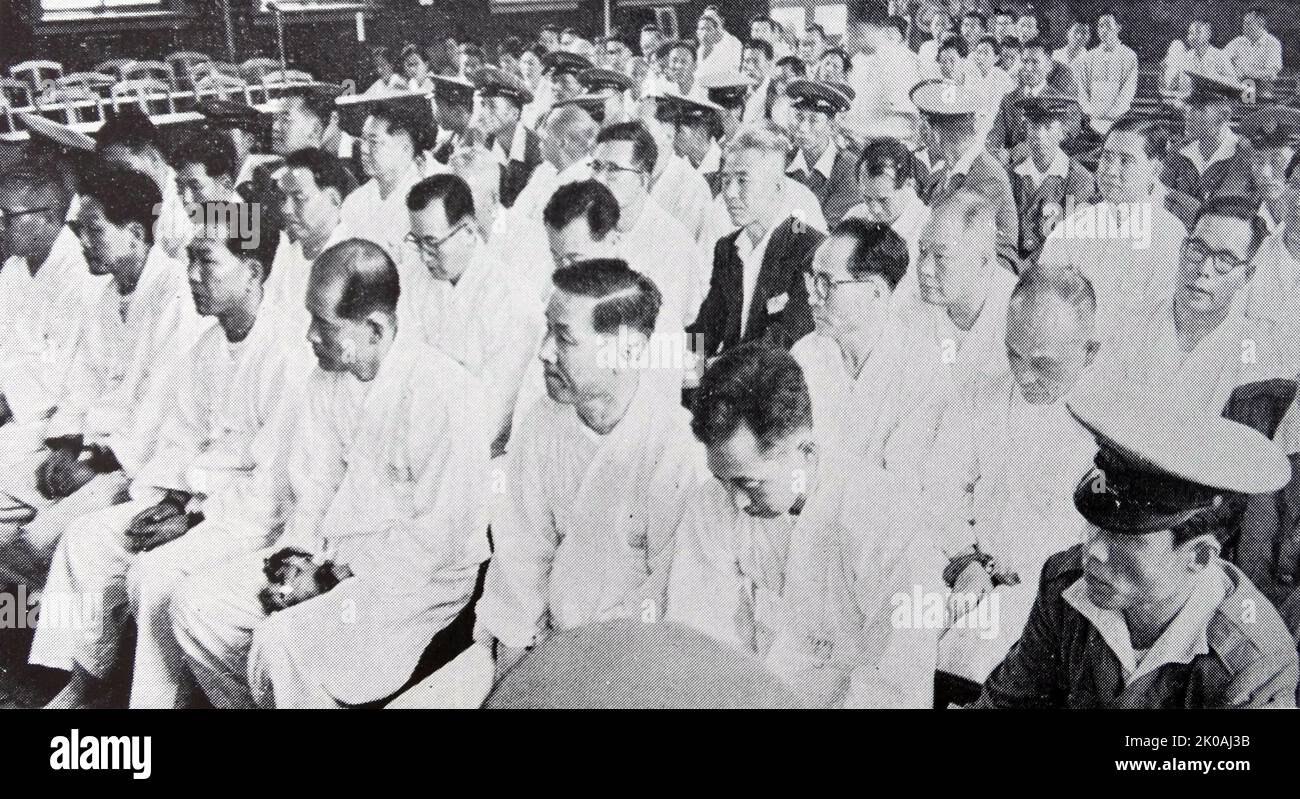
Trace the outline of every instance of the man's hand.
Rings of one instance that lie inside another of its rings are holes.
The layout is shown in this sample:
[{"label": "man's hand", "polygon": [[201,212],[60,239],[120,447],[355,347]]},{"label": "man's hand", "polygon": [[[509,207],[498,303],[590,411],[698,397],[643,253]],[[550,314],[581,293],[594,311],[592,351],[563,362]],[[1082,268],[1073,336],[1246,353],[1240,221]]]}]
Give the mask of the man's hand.
[{"label": "man's hand", "polygon": [[353,575],[347,565],[330,562],[318,563],[308,553],[294,549],[286,549],[273,554],[267,561],[264,569],[268,582],[259,593],[259,599],[264,609],[268,614],[291,607],[327,592],[344,579]]},{"label": "man's hand", "polygon": [[949,598],[949,625],[975,609],[979,602],[994,589],[992,576],[984,565],[977,561],[973,561],[963,570],[957,578]]},{"label": "man's hand", "polygon": [[47,499],[61,499],[69,496],[91,481],[98,474],[87,461],[80,459],[80,448],[60,447],[52,451],[38,471],[38,488]]},{"label": "man's hand", "polygon": [[132,520],[126,531],[126,548],[130,551],[136,553],[149,551],[181,536],[190,529],[190,520],[183,507],[168,499],[141,512]]}]

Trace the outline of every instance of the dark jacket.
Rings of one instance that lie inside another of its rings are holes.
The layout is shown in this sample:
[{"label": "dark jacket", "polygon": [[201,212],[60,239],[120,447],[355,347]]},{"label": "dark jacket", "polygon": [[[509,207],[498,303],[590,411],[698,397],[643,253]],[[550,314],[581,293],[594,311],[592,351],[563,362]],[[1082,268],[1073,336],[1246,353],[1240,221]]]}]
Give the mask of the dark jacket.
[{"label": "dark jacket", "polygon": [[1065,179],[1055,175],[1047,176],[1036,188],[1029,177],[1017,173],[1011,175],[1014,200],[1020,215],[1019,228],[1019,256],[1025,264],[1036,260],[1048,232],[1074,208],[1092,202],[1096,193],[1096,184],[1093,174],[1075,159],[1071,157]]},{"label": "dark jacket", "polygon": [[[1234,585],[1211,619],[1207,629],[1208,653],[1194,656],[1189,664],[1167,664],[1125,686],[1120,662],[1094,626],[1061,597],[1065,590],[1084,577],[1082,544],[1049,558],[1043,570],[1039,590],[1021,638],[986,682],[975,707],[1140,708],[1294,707],[1297,681],[1297,653],[1295,643],[1275,609],[1242,572],[1226,562],[1218,561]],[[1242,620],[1247,608],[1250,612],[1249,621]]]},{"label": "dark jacket", "polygon": [[705,356],[712,357],[743,342],[766,337],[776,345],[788,348],[814,328],[803,274],[811,269],[813,253],[824,237],[821,233],[790,217],[772,232],[755,285],[754,295],[749,305],[748,323],[743,338],[741,332],[743,264],[735,248],[742,229],[720,239],[715,246],[710,287],[696,319],[688,329],[688,333],[700,336]]},{"label": "dark jacket", "polygon": [[802,183],[810,189],[819,202],[828,225],[834,226],[842,219],[847,211],[859,202],[859,190],[856,175],[856,169],[859,153],[854,147],[839,147],[829,177],[823,175],[815,169],[806,172],[802,169],[789,173],[790,177]]},{"label": "dark jacket", "polygon": [[[523,161],[510,159],[502,168],[500,182],[500,198],[503,206],[509,208],[526,185],[533,171],[543,161],[538,137],[533,131],[525,129],[525,141]],[[509,156],[510,142],[503,142],[503,148]]]},{"label": "dark jacket", "polygon": [[[988,149],[994,154],[1011,153],[1011,163],[1018,162],[1020,154],[1016,152],[1026,141],[1028,134],[1026,119],[1018,102],[1027,95],[1023,86],[1018,86],[1002,98],[987,140]],[[1067,69],[1063,71],[1053,71],[1044,90],[1053,94],[1079,99],[1078,87]],[[1070,142],[1079,137],[1082,129],[1082,109],[1074,105],[1065,126],[1065,142]]]}]

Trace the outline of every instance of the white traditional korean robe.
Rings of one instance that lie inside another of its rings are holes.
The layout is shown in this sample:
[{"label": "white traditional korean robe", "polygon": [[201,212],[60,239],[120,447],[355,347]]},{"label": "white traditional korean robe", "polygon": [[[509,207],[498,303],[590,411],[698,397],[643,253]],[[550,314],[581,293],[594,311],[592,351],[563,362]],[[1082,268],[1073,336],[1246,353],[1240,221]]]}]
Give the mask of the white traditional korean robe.
[{"label": "white traditional korean robe", "polygon": [[940,590],[942,565],[938,550],[906,517],[888,477],[878,468],[859,460],[841,461],[825,452],[817,482],[799,515],[760,520],[737,509],[727,489],[717,480],[706,481],[688,501],[688,509],[676,537],[676,549],[669,575],[668,619],[694,628],[764,660],[770,670],[817,704],[828,706],[930,708],[933,702],[933,677],[939,629],[912,624],[913,613],[906,613],[907,625],[896,623],[895,614],[914,596]]},{"label": "white traditional korean robe", "polygon": [[679,221],[693,238],[703,247],[707,247],[710,253],[714,242],[704,242],[710,211],[714,198],[707,181],[686,159],[674,154],[660,153],[660,157],[668,157],[668,163],[650,188],[650,196],[665,210]]},{"label": "white traditional korean robe", "polygon": [[176,370],[181,366],[202,331],[212,323],[195,313],[184,266],[154,246],[148,256],[135,290],[127,297],[120,296],[115,283],[106,284],[92,311],[70,368],[67,393],[46,427],[45,437],[81,436],[85,444],[97,444],[111,449],[123,468],[118,472],[100,475],[68,498],[53,503],[37,491],[35,474],[48,452],[38,452],[0,476],[0,492],[7,504],[20,503],[38,511],[38,517],[23,528],[35,551],[48,558],[67,524],[80,515],[117,503],[120,491],[151,455],[162,419],[174,396]]},{"label": "white traditional korean robe", "polygon": [[[283,535],[272,548],[238,556],[186,579],[175,591],[171,608],[174,631],[188,666],[213,703],[219,706],[331,707],[375,701],[393,692],[407,679],[430,640],[462,611],[471,596],[480,563],[487,559],[488,436],[478,381],[449,357],[413,336],[398,334],[374,380],[362,383],[350,374],[314,372],[305,391],[309,402],[295,440],[290,476],[295,505]],[[355,573],[332,590],[268,617],[258,603],[264,557],[288,545],[328,554]]]},{"label": "white traditional korean robe", "polygon": [[[78,630],[56,625],[39,626],[32,646],[30,662],[52,668],[70,670],[74,663],[95,677],[105,677],[117,656],[127,594],[127,573],[141,557],[125,548],[125,530],[136,515],[159,502],[168,489],[199,496],[203,510],[225,517],[234,511],[246,516],[274,517],[283,498],[268,493],[274,481],[256,485],[249,480],[264,426],[284,423],[283,405],[296,401],[302,389],[285,386],[294,349],[281,337],[282,326],[277,307],[265,301],[253,328],[242,342],[231,343],[220,325],[210,326],[195,346],[187,369],[180,370],[175,402],[164,420],[155,452],[130,485],[130,501],[79,517],[69,525],[56,551],[46,585],[47,595],[82,596],[101,593],[104,619],[96,630]],[[149,593],[157,599],[135,607],[141,614],[135,669],[138,683],[148,683],[166,659],[171,661],[169,672],[176,671],[177,659],[157,657],[175,651],[175,645],[159,649],[154,631],[160,615],[166,624],[164,642],[171,637],[165,591]],[[265,544],[265,534],[255,543],[235,537],[222,546],[216,536],[203,535],[204,555],[209,562]],[[236,509],[222,508],[233,502],[240,503]]]},{"label": "white traditional korean robe", "polygon": [[704,476],[703,451],[691,436],[687,414],[678,403],[665,402],[643,382],[625,415],[611,433],[598,435],[583,424],[572,407],[544,399],[534,406],[512,439],[503,495],[493,508],[494,555],[477,609],[477,640],[497,639],[510,648],[532,646],[550,629],[567,629],[586,623],[622,617],[662,616],[662,594],[673,534],[683,509],[683,497]]},{"label": "white traditional korean robe", "polygon": [[699,290],[702,285],[707,287],[709,268],[705,266],[702,252],[695,238],[651,197],[646,200],[641,214],[631,229],[620,235],[617,249],[619,255],[634,269],[652,280],[662,295],[661,315],[665,322],[680,320],[681,330],[694,321],[704,296]]}]

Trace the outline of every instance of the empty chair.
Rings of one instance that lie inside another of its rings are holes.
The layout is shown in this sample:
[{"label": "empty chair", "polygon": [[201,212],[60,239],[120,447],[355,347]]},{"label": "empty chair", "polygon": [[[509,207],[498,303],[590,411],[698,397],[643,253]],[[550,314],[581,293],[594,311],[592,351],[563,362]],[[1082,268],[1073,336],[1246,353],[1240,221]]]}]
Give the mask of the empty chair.
[{"label": "empty chair", "polygon": [[103,98],[111,97],[111,88],[117,82],[118,78],[110,74],[95,72],[74,72],[56,80],[54,85],[58,88],[68,88],[76,86],[83,87]]},{"label": "empty chair", "polygon": [[192,89],[195,67],[210,62],[211,58],[206,54],[190,51],[182,51],[167,55],[163,60],[172,68],[175,84],[179,89]]},{"label": "empty chair", "polygon": [[7,107],[14,109],[28,109],[33,107],[34,92],[32,85],[26,81],[13,78],[6,78],[0,77],[0,93],[3,97]]},{"label": "empty chair", "polygon": [[137,61],[121,70],[121,76],[123,80],[154,79],[166,84],[173,89],[176,85],[176,78],[171,66],[161,61]]},{"label": "empty chair", "polygon": [[276,70],[263,76],[261,83],[268,99],[279,97],[281,90],[291,86],[309,84],[313,82],[313,78],[309,73],[298,70],[288,70],[284,71]]},{"label": "empty chair", "polygon": [[95,71],[101,73],[112,75],[119,79],[123,79],[122,70],[135,63],[135,59],[115,59],[103,62],[96,66]]},{"label": "empty chair", "polygon": [[71,125],[76,123],[103,119],[103,98],[84,85],[69,85],[60,87],[53,87],[39,95],[35,102],[38,111],[61,110],[63,118],[59,120]]},{"label": "empty chair", "polygon": [[238,77],[234,77],[219,71],[210,71],[195,78],[194,85],[195,100],[208,99],[215,97],[225,100],[236,99],[241,99],[246,102],[251,102],[248,98],[249,83]]},{"label": "empty chair", "polygon": [[132,102],[137,103],[146,114],[153,115],[175,112],[170,86],[155,78],[139,78],[122,81],[112,87],[112,102],[115,109],[120,109],[123,103]]},{"label": "empty chair", "polygon": [[30,60],[13,65],[9,71],[11,76],[16,79],[24,80],[37,92],[47,89],[47,82],[51,82],[64,75],[63,66],[57,62],[49,60]]},{"label": "empty chair", "polygon": [[280,64],[278,60],[266,57],[250,58],[240,65],[241,77],[250,84],[261,83],[263,77],[268,73],[280,70]]}]

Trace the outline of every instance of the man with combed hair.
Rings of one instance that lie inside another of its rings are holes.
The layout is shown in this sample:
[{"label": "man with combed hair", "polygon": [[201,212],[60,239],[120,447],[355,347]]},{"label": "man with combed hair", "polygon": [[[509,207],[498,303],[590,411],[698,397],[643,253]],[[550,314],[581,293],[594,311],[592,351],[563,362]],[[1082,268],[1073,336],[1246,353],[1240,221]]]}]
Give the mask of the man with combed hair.
[{"label": "man with combed hair", "polygon": [[615,258],[579,262],[554,272],[555,291],[546,312],[547,332],[541,352],[548,398],[535,404],[512,439],[504,501],[493,512],[493,538],[496,549],[477,610],[479,642],[494,645],[498,674],[551,631],[618,617],[660,618],[667,563],[685,492],[702,477],[702,464],[685,409],[652,391],[651,371],[657,367],[649,347],[661,300],[652,282]]},{"label": "man with combed hair", "polygon": [[454,358],[482,382],[488,404],[481,411],[491,430],[493,456],[504,452],[520,384],[542,332],[540,305],[527,287],[517,284],[504,264],[488,252],[483,233],[475,219],[475,204],[468,185],[457,175],[435,175],[415,185],[407,199],[413,243],[432,280],[415,287],[416,296],[408,296],[413,314],[426,341]]},{"label": "man with combed hair", "polygon": [[620,209],[618,231],[620,256],[635,270],[652,280],[663,297],[665,318],[679,320],[683,328],[694,319],[700,300],[697,288],[704,282],[700,274],[704,271],[700,250],[694,237],[650,196],[650,179],[659,155],[658,149],[648,130],[639,121],[606,126],[597,137],[591,164],[594,179],[604,184],[619,201]]},{"label": "man with combed hair", "polygon": [[898,623],[898,597],[934,588],[941,566],[937,550],[907,521],[887,476],[879,468],[818,445],[808,390],[798,365],[790,353],[753,341],[726,352],[703,376],[694,410],[692,429],[707,451],[707,464],[715,479],[696,485],[676,537],[668,588],[668,620],[702,631],[765,662],[770,670],[811,701],[824,706],[925,708],[932,703],[937,630]]},{"label": "man with combed hair", "polygon": [[4,334],[0,339],[0,459],[7,463],[40,450],[46,420],[61,400],[70,364],[79,340],[85,303],[102,288],[106,278],[91,276],[72,227],[64,222],[73,199],[53,165],[37,165],[0,176],[0,214],[4,216],[3,243],[9,258],[0,271],[0,319],[4,319]]},{"label": "man with combed hair", "polygon": [[398,330],[396,310],[399,291],[397,269],[385,252],[371,241],[349,239],[331,247],[314,263],[306,302],[312,317],[309,337],[319,363],[304,392],[307,399],[289,463],[294,508],[283,533],[272,548],[237,556],[214,568],[193,574],[177,588],[171,607],[174,632],[191,671],[211,701],[219,707],[334,707],[378,701],[402,686],[431,639],[462,611],[472,594],[479,566],[487,558],[486,521],[488,438],[479,383],[448,356]]},{"label": "man with combed hair", "polygon": [[[1065,401],[1091,384],[1091,370],[1099,348],[1094,329],[1096,299],[1086,277],[1072,267],[1033,266],[1020,278],[1009,304],[1005,344],[1011,369],[1005,374],[977,382],[971,401],[950,404],[935,449],[944,455],[934,459],[922,507],[932,510],[930,528],[951,558],[944,577],[960,599],[952,605],[955,617],[939,643],[940,685],[956,684],[937,700],[971,701],[978,695],[978,688],[1019,637],[1033,601],[1033,582],[1049,556],[1078,543],[1082,529],[1071,498],[1079,476],[1090,464],[1097,449],[1092,437],[1070,417]],[[994,601],[997,605],[997,626],[978,623]]]},{"label": "man with combed hair", "polygon": [[918,249],[921,233],[930,218],[930,210],[920,198],[917,187],[924,181],[918,171],[921,167],[915,155],[900,141],[888,138],[875,140],[864,145],[856,170],[861,202],[847,211],[844,218],[858,218],[887,225],[904,240],[908,247],[909,267],[893,294],[895,306],[921,302],[915,267],[919,260]]},{"label": "man with combed hair", "polygon": [[309,321],[304,304],[311,263],[329,246],[337,241],[343,202],[356,187],[356,180],[343,160],[323,150],[308,148],[288,154],[279,177],[279,185],[284,198],[282,211],[288,238],[280,242],[265,287],[265,296],[282,310],[287,336],[296,343],[303,342]]},{"label": "man with combed hair", "polygon": [[0,564],[32,572],[38,584],[43,578],[58,538],[72,518],[118,503],[121,491],[152,454],[161,420],[173,397],[175,373],[202,331],[211,323],[200,318],[188,298],[184,267],[167,255],[154,236],[161,193],[148,175],[114,166],[104,166],[88,174],[82,182],[77,230],[91,275],[113,277],[88,304],[80,343],[70,363],[65,392],[42,434],[45,446],[8,470],[0,484],[0,499],[8,542]]},{"label": "man with combed hair", "polygon": [[[68,527],[55,552],[44,595],[50,603],[99,594],[106,616],[96,629],[77,628],[54,621],[38,627],[29,659],[34,664],[72,672],[70,681],[50,706],[81,707],[104,689],[102,681],[117,660],[127,601],[127,576],[141,555],[185,537],[203,520],[211,494],[215,510],[235,484],[249,476],[243,465],[283,442],[284,406],[294,400],[301,388],[286,385],[288,366],[297,348],[283,334],[279,308],[263,299],[263,289],[272,256],[268,240],[254,240],[250,231],[240,229],[238,209],[229,203],[206,203],[196,236],[188,248],[192,302],[200,315],[218,320],[198,340],[178,377],[178,384],[152,456],[131,480],[127,502],[76,518]],[[161,660],[150,629],[140,632],[135,668],[144,687],[152,681],[152,672],[167,665]],[[264,534],[254,542],[203,535],[201,548],[212,562],[241,549],[255,549],[265,544]],[[141,607],[141,625],[153,624],[163,607]],[[245,484],[239,498],[252,505],[257,494],[255,487]],[[187,541],[180,549],[195,553],[194,545]]]},{"label": "man with combed hair", "polygon": [[1122,378],[1155,392],[1168,392],[1170,403],[1184,403],[1203,412],[1222,413],[1238,388],[1272,379],[1293,379],[1300,359],[1295,334],[1294,304],[1254,300],[1255,293],[1273,288],[1267,283],[1255,286],[1255,258],[1268,233],[1252,199],[1219,196],[1203,204],[1177,258],[1177,288],[1147,316],[1136,321],[1126,339],[1116,343],[1114,358],[1106,358],[1107,375]]},{"label": "man with combed hair", "polygon": [[900,418],[925,399],[930,385],[927,372],[905,368],[921,342],[911,340],[916,328],[901,323],[893,296],[909,266],[906,245],[896,233],[883,224],[850,219],[840,223],[818,249],[805,279],[815,328],[790,349],[804,373],[813,401],[815,428],[825,443],[858,457],[879,457],[878,449]]},{"label": "man with combed hair", "polygon": [[236,179],[238,172],[238,156],[233,143],[225,136],[215,131],[203,130],[186,139],[171,157],[171,166],[175,172],[177,188],[181,200],[188,205],[212,201],[223,202],[237,200]]},{"label": "man with combed hair", "polygon": [[138,106],[129,104],[108,118],[96,134],[96,153],[106,163],[143,173],[151,178],[161,194],[155,226],[162,249],[170,257],[179,259],[193,232],[192,225],[177,186],[175,172],[168,163],[161,131]]},{"label": "man with combed hair", "polygon": [[724,162],[723,198],[733,223],[741,229],[720,239],[714,248],[709,290],[689,331],[702,337],[703,357],[711,357],[742,342],[769,336],[786,347],[813,330],[803,275],[808,270],[814,251],[824,236],[791,214],[787,203],[789,179],[784,173],[790,141],[771,123],[761,128],[745,129],[729,144]]}]

